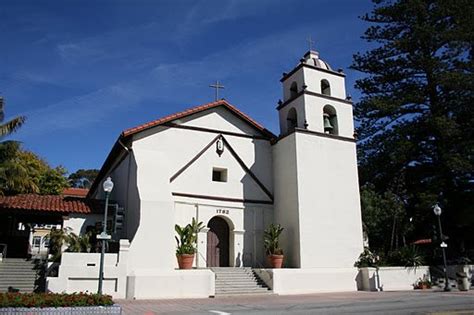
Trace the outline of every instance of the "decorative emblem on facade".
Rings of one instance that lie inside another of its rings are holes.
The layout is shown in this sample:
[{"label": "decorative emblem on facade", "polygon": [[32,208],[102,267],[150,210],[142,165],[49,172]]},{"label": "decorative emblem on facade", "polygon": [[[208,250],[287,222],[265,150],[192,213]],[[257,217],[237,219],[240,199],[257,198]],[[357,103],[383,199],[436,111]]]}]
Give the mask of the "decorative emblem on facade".
[{"label": "decorative emblem on facade", "polygon": [[222,137],[220,137],[216,142],[216,152],[219,156],[220,157],[224,151],[224,145]]}]

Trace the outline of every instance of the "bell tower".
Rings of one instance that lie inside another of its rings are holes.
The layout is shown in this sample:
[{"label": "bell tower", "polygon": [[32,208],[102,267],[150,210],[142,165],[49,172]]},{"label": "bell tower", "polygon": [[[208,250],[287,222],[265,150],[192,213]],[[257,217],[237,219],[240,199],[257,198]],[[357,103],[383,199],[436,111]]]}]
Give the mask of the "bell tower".
[{"label": "bell tower", "polygon": [[352,138],[354,133],[352,110],[352,102],[346,97],[345,82],[345,75],[342,70],[334,71],[328,63],[319,58],[319,53],[315,51],[308,51],[293,70],[288,73],[284,73],[281,80],[283,87],[283,100],[279,102],[277,109],[279,113],[280,129],[280,135],[285,135],[292,132],[296,128],[333,135]]},{"label": "bell tower", "polygon": [[352,103],[346,95],[345,82],[345,74],[340,70],[334,71],[328,63],[319,58],[318,52],[312,50],[307,52],[293,70],[283,74],[281,81],[283,88],[283,98],[277,106],[280,125],[280,136],[273,147],[274,186],[275,202],[275,221],[285,228],[282,237],[282,247],[285,251],[287,266],[304,269],[322,269],[326,275],[332,273],[340,279],[345,274],[343,288],[353,288],[356,269],[353,266],[363,248],[362,226],[356,152],[352,108]]}]

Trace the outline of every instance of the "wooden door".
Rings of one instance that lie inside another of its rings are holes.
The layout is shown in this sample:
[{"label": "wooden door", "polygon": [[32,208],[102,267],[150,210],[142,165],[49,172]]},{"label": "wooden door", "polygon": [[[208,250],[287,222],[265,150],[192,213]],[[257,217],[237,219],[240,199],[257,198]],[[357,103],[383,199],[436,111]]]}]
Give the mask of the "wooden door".
[{"label": "wooden door", "polygon": [[210,220],[208,225],[209,229],[207,233],[207,267],[229,267],[229,227],[225,220],[219,217],[215,217]]}]

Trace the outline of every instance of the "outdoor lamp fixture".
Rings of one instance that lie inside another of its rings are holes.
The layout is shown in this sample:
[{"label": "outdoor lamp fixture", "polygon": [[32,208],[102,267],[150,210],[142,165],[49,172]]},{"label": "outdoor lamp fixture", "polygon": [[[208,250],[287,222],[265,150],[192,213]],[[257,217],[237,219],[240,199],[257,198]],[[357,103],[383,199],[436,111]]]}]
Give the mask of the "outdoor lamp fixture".
[{"label": "outdoor lamp fixture", "polygon": [[433,207],[433,212],[437,217],[438,221],[439,233],[441,241],[440,248],[441,246],[442,251],[444,267],[443,269],[444,273],[445,283],[444,291],[450,291],[449,282],[448,284],[447,265],[446,254],[445,249],[447,245],[444,241],[444,235],[443,237],[441,222],[440,218],[442,211],[441,207],[437,204]]},{"label": "outdoor lamp fixture", "polygon": [[103,189],[105,193],[105,203],[104,218],[102,226],[103,226],[103,230],[101,234],[97,235],[97,239],[102,241],[100,261],[99,275],[98,294],[102,294],[103,280],[104,259],[105,253],[106,242],[111,239],[111,235],[107,235],[107,227],[108,207],[109,197],[112,190],[114,186],[114,184],[109,176],[103,184]]}]

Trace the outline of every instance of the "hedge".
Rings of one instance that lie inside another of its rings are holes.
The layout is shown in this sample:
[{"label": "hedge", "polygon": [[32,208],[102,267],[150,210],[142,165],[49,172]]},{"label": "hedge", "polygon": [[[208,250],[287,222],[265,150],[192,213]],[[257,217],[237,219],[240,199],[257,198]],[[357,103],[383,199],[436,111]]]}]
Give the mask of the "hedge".
[{"label": "hedge", "polygon": [[93,294],[80,292],[80,293],[67,294],[51,293],[0,293],[0,308],[13,307],[68,307],[91,306],[106,306],[113,305],[112,297],[108,295]]}]

